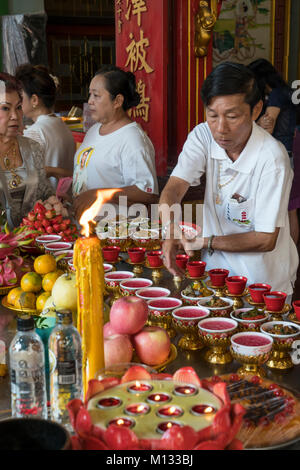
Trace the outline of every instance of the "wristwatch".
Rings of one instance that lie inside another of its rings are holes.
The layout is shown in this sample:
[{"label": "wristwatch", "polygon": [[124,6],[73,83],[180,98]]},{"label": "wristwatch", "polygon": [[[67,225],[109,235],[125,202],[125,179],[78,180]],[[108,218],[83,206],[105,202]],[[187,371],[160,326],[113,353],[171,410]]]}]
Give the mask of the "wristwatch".
[{"label": "wristwatch", "polygon": [[212,247],[212,243],[215,236],[216,235],[212,235],[209,237],[208,244],[207,248],[209,256],[212,256],[214,252],[214,249]]}]

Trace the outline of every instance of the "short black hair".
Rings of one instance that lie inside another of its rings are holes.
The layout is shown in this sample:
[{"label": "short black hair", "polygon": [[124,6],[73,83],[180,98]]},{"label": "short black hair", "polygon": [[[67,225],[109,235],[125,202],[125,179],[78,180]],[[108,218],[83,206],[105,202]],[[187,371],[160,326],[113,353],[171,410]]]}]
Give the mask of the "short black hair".
[{"label": "short black hair", "polygon": [[245,94],[245,102],[250,105],[251,113],[254,107],[262,98],[261,94],[256,81],[255,76],[252,71],[242,64],[230,62],[225,62],[218,65],[209,75],[204,82],[201,91],[201,97],[205,106],[209,105],[213,97],[220,96],[240,94]]},{"label": "short black hair", "polygon": [[47,68],[42,65],[33,65],[29,63],[21,65],[17,67],[15,74],[16,78],[21,83],[22,87],[26,94],[30,97],[35,94],[41,99],[45,107],[50,109],[54,106],[56,97],[56,86],[54,81],[52,77],[49,73]]},{"label": "short black hair", "polygon": [[113,100],[120,93],[124,98],[123,104],[122,108],[126,111],[140,103],[141,98],[139,94],[136,89],[136,80],[135,76],[132,72],[124,70],[116,66],[108,64],[110,65],[104,65],[96,72],[95,76],[101,75],[104,77],[106,85],[105,88],[110,94]]},{"label": "short black hair", "polygon": [[265,99],[267,84],[272,89],[276,88],[280,88],[282,93],[285,93],[288,97],[293,92],[287,83],[271,63],[267,59],[261,58],[250,63],[247,67],[252,71],[256,78],[257,83],[262,95],[263,99]]}]

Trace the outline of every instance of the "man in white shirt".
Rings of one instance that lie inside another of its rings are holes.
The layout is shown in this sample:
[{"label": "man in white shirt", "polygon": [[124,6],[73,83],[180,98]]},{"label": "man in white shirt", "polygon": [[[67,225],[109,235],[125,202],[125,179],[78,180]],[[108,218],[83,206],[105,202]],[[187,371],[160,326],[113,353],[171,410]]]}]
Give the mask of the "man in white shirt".
[{"label": "man in white shirt", "polygon": [[175,262],[176,253],[179,246],[183,246],[187,252],[192,249],[203,249],[203,259],[207,264],[207,269],[218,268],[228,268],[231,275],[242,275],[247,277],[249,284],[256,282],[267,282],[272,286],[272,290],[280,290],[292,295],[298,264],[297,249],[290,236],[288,216],[288,203],[293,174],[290,167],[287,153],[283,145],[254,123],[261,111],[262,103],[259,91],[253,75],[247,68],[239,64],[224,63],[216,67],[203,84],[201,94],[206,110],[207,121],[195,127],[189,135],[170,178],[161,195],[160,202],[161,217],[164,222],[168,218],[168,207],[180,202],[190,186],[199,184],[202,173],[206,173],[206,186],[204,202],[204,216],[203,237],[192,244],[184,238],[176,238],[176,220],[170,219],[169,238],[163,243],[164,261],[171,274],[180,274]]}]

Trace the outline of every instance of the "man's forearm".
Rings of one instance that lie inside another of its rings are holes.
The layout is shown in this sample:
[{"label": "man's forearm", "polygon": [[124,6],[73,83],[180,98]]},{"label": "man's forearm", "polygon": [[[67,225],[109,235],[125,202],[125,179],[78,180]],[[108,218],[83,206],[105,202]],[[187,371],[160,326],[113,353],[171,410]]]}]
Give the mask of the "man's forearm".
[{"label": "man's forearm", "polygon": [[[278,235],[279,231],[279,228],[277,228],[274,233],[256,232],[254,231],[246,233],[233,234],[221,236],[215,236],[212,241],[211,248],[216,251],[237,252],[266,252],[271,251],[275,248]],[[203,248],[207,249],[208,245],[209,237],[204,237],[204,243]]]}]

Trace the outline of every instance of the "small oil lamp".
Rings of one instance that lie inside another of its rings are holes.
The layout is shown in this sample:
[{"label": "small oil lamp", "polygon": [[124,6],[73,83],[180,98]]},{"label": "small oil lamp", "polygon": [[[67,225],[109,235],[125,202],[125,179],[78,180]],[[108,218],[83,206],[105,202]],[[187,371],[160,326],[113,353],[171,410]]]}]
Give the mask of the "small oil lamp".
[{"label": "small oil lamp", "polygon": [[213,406],[204,404],[200,404],[192,407],[191,410],[190,410],[193,415],[198,416],[209,415],[216,412],[216,410]]},{"label": "small oil lamp", "polygon": [[122,404],[122,402],[119,398],[115,397],[106,397],[108,398],[104,398],[98,401],[97,406],[98,408],[105,409],[110,409],[118,407]]},{"label": "small oil lamp", "polygon": [[157,411],[157,414],[158,416],[163,418],[168,417],[178,417],[183,415],[183,411],[180,407],[173,405],[169,406],[165,406],[161,408]]},{"label": "small oil lamp", "polygon": [[154,393],[150,395],[149,395],[147,399],[148,402],[152,404],[155,404],[167,402],[171,400],[171,398],[168,394],[164,393]]},{"label": "small oil lamp", "polygon": [[119,417],[114,419],[113,418],[110,422],[109,420],[108,426],[112,424],[113,424],[120,427],[132,428],[135,424],[135,422],[133,419],[125,417]]},{"label": "small oil lamp", "polygon": [[146,383],[142,383],[138,381],[136,381],[135,384],[130,385],[127,389],[130,393],[142,393],[149,392],[151,391],[153,387],[150,384]]},{"label": "small oil lamp", "polygon": [[133,416],[137,416],[147,414],[150,410],[150,406],[145,403],[135,403],[127,406],[125,410],[126,414]]},{"label": "small oil lamp", "polygon": [[198,391],[197,388],[189,385],[190,386],[179,386],[174,389],[174,394],[178,396],[191,396],[196,395]]},{"label": "small oil lamp", "polygon": [[162,434],[173,427],[182,427],[182,424],[174,421],[167,421],[161,423],[157,426],[156,431],[161,434]]}]

